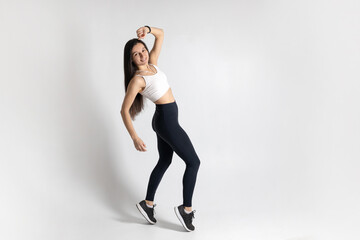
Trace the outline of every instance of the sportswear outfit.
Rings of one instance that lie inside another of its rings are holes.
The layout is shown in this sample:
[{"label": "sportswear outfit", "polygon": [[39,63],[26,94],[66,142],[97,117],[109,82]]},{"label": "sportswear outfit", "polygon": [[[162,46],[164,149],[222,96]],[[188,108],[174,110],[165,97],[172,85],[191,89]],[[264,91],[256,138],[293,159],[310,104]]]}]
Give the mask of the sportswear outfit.
[{"label": "sportswear outfit", "polygon": [[[185,163],[186,167],[182,182],[183,184],[183,204],[176,208],[175,211],[179,217],[178,212],[181,216],[184,206],[188,207],[192,207],[192,198],[198,170],[200,165],[200,161],[190,139],[185,131],[180,125],[178,119],[178,107],[176,101],[163,104],[156,104],[156,108],[152,120],[152,128],[157,136],[157,144],[159,155],[159,159],[150,176],[145,200],[154,201],[155,193],[164,174],[171,163],[174,151]],[[146,85],[144,90],[140,94],[154,102],[161,98],[166,93],[170,87],[168,83],[166,75],[156,65],[150,64],[150,65],[154,66],[157,72],[153,75],[138,75],[144,78]],[[188,231],[193,230],[190,219],[190,226],[186,227]],[[190,215],[193,219],[193,211]]]}]

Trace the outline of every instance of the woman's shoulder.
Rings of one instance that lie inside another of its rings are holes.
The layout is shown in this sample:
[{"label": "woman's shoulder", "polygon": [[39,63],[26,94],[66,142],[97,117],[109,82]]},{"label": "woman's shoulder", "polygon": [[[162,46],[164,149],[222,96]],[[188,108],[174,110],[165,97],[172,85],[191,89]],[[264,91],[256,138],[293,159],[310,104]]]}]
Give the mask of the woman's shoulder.
[{"label": "woman's shoulder", "polygon": [[130,82],[134,82],[132,83],[138,85],[143,85],[145,79],[143,75],[134,75],[130,81]]},{"label": "woman's shoulder", "polygon": [[138,88],[144,89],[146,86],[146,82],[145,78],[141,77],[143,76],[136,75],[130,80],[129,87],[136,89],[140,89]]}]

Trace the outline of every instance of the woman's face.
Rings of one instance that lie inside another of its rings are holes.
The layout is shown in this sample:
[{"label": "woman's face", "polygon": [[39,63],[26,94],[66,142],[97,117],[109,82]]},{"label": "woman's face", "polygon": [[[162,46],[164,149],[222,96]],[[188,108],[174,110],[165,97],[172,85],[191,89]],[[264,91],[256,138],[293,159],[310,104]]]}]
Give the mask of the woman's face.
[{"label": "woman's face", "polygon": [[132,52],[132,59],[135,65],[140,66],[138,65],[143,65],[147,64],[148,60],[148,53],[144,45],[140,43],[138,43],[133,47]]}]

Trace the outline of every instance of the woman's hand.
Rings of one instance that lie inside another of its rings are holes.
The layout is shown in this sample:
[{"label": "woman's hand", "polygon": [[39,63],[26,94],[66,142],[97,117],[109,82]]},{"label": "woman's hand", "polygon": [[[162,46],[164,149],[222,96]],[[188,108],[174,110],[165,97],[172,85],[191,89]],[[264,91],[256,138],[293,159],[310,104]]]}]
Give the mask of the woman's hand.
[{"label": "woman's hand", "polygon": [[137,150],[142,151],[146,151],[146,146],[144,142],[138,137],[137,137],[133,139],[134,145]]},{"label": "woman's hand", "polygon": [[147,27],[141,27],[136,31],[138,39],[145,38],[145,37],[149,30]]}]

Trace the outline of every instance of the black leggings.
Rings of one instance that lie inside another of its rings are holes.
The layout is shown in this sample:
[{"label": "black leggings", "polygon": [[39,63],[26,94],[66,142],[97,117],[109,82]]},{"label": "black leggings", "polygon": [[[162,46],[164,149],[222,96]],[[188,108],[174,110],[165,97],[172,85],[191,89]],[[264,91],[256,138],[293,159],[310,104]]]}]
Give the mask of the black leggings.
[{"label": "black leggings", "polygon": [[153,170],[150,176],[147,191],[146,200],[153,201],[156,190],[165,172],[171,163],[174,151],[185,162],[186,166],[185,172],[183,176],[183,205],[187,207],[192,207],[192,198],[198,170],[199,169],[200,161],[188,136],[179,124],[178,119],[178,107],[175,101],[171,103],[161,104],[156,104],[156,109],[152,121],[152,129],[156,132],[159,157],[158,163]]}]

